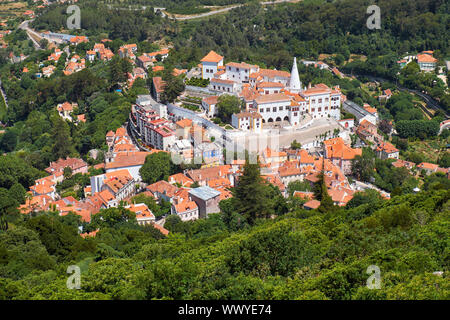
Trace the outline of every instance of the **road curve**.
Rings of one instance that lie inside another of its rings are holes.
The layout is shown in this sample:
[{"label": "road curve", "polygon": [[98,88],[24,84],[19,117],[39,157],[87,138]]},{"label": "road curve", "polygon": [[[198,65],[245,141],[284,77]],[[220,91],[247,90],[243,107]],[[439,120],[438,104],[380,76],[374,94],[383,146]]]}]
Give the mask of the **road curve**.
[{"label": "road curve", "polygon": [[[229,7],[203,13],[196,15],[187,16],[181,17],[176,17],[167,12],[168,11],[164,12],[168,17],[170,19],[181,21],[186,20],[196,19],[205,17],[221,13],[226,12],[231,10],[246,5],[244,4],[237,4],[239,5],[234,5]],[[277,0],[275,1],[270,1],[260,2],[261,5],[271,5],[283,3],[290,3],[299,2],[299,0]]]},{"label": "road curve", "polygon": [[27,35],[28,35],[29,39],[31,39],[36,49],[41,49],[40,45],[39,44],[30,34],[30,33],[34,35],[39,38],[41,38],[39,34],[37,34],[34,30],[30,29],[28,25],[29,23],[30,22],[34,20],[35,19],[30,19],[32,20],[26,20],[21,23],[18,27],[18,28],[23,30],[26,31]]},{"label": "road curve", "polygon": [[[419,96],[426,102],[428,107],[434,110],[440,110],[444,112],[446,120],[450,118],[446,111],[440,105],[435,99],[428,95],[416,90],[403,87],[397,84],[397,88],[401,91],[406,91],[412,93],[413,93]],[[366,77],[371,80],[375,80],[381,82],[393,82],[393,80],[389,80],[381,77],[368,75],[364,75],[354,74],[354,76],[359,77]],[[348,76],[352,76],[350,75],[345,75]]]}]

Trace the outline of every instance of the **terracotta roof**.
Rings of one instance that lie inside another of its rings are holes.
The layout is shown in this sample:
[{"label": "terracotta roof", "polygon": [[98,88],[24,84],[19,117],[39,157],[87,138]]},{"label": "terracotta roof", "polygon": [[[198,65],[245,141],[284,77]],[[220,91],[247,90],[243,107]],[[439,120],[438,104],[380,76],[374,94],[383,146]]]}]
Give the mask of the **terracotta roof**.
[{"label": "terracotta roof", "polygon": [[142,203],[138,204],[132,204],[126,207],[125,208],[135,213],[136,215],[136,219],[149,218],[155,218],[153,214],[146,204]]},{"label": "terracotta roof", "polygon": [[102,183],[110,188],[110,190],[116,194],[128,184],[128,183],[133,179],[129,176],[120,175],[106,180]]},{"label": "terracotta roof", "polygon": [[85,114],[79,114],[81,115],[77,115],[77,117],[78,121],[85,122],[86,122]]},{"label": "terracotta roof", "polygon": [[293,196],[296,197],[303,199],[307,199],[312,200],[314,198],[314,194],[313,192],[299,191],[294,191]]},{"label": "terracotta roof", "polygon": [[223,60],[223,56],[221,56],[215,52],[214,51],[210,51],[201,61],[202,62],[210,62],[217,63]]},{"label": "terracotta roof", "polygon": [[209,180],[221,177],[226,177],[228,173],[229,173],[231,169],[231,165],[222,165],[220,166],[212,167],[195,170],[190,170],[186,172],[186,175],[192,179],[194,181],[209,181]]},{"label": "terracotta roof", "polygon": [[198,209],[198,208],[197,204],[193,201],[183,201],[183,202],[176,204],[174,204],[175,210],[178,214],[193,210]]},{"label": "terracotta roof", "polygon": [[127,136],[127,132],[125,128],[124,127],[120,127],[116,130],[115,135],[116,137],[120,137]]},{"label": "terracotta roof", "polygon": [[339,138],[335,138],[324,141],[324,143],[326,147],[326,153],[328,158],[339,158],[347,160],[351,160],[352,159],[357,155],[362,155],[362,149],[354,149],[346,145],[345,144],[342,138],[338,137]]},{"label": "terracotta roof", "polygon": [[438,60],[431,56],[432,55],[426,54],[418,54],[417,57],[418,62],[421,63],[436,63]]},{"label": "terracotta roof", "polygon": [[259,88],[282,88],[285,86],[281,83],[275,82],[260,82],[262,83],[258,83],[257,86]]},{"label": "terracotta roof", "polygon": [[399,152],[400,151],[391,144],[392,143],[386,142],[381,142],[378,146],[376,150],[379,151],[384,151],[384,152],[389,154],[397,152]]},{"label": "terracotta roof", "polygon": [[291,74],[289,72],[285,71],[278,70],[264,69],[260,69],[260,70],[258,73],[259,76],[270,78],[280,77],[283,78],[290,78]]},{"label": "terracotta roof", "polygon": [[212,188],[225,187],[231,187],[231,183],[228,179],[224,178],[217,178],[208,181],[208,186]]},{"label": "terracotta roof", "polygon": [[164,91],[164,87],[165,83],[162,79],[161,77],[153,77],[153,84],[155,88],[155,90],[159,93]]},{"label": "terracotta roof", "polygon": [[106,169],[112,169],[117,168],[134,166],[143,165],[145,162],[146,157],[150,154],[152,153],[148,152],[142,152],[138,151],[140,152],[132,152],[125,154],[119,154],[114,158],[113,162],[107,163],[106,165]]},{"label": "terracotta roof", "polygon": [[157,56],[158,54],[161,55],[165,55],[169,53],[169,49],[161,49],[160,51],[157,51],[149,53],[148,52],[148,56],[153,57],[153,56]]},{"label": "terracotta roof", "polygon": [[238,68],[245,69],[256,68],[260,68],[256,65],[254,65],[248,64],[244,62],[238,63],[234,62],[230,62],[225,65],[228,66]]},{"label": "terracotta roof", "polygon": [[287,177],[296,175],[300,175],[301,173],[301,169],[296,167],[280,167],[278,170],[280,177]]},{"label": "terracotta roof", "polygon": [[219,96],[211,96],[207,97],[204,97],[202,101],[209,105],[215,104],[214,105],[218,103],[218,100]]},{"label": "terracotta roof", "polygon": [[291,97],[288,96],[283,93],[275,93],[277,94],[262,95],[255,98],[255,101],[259,104],[277,102],[282,102],[286,101],[286,102],[291,100]]},{"label": "terracotta roof", "polygon": [[96,194],[102,201],[105,205],[106,206],[110,201],[115,200],[115,198],[113,194],[107,190],[102,190],[104,191],[99,192]]},{"label": "terracotta roof", "polygon": [[150,191],[154,194],[159,193],[164,195],[170,198],[174,196],[178,188],[167,182],[168,181],[161,180],[146,187],[146,189]]},{"label": "terracotta roof", "polygon": [[320,201],[316,200],[311,200],[307,202],[303,205],[306,208],[317,209],[320,205]]},{"label": "terracotta roof", "polygon": [[192,125],[192,121],[193,120],[185,118],[187,119],[183,119],[176,122],[176,126],[177,125],[182,128],[191,127]]},{"label": "terracotta roof", "polygon": [[171,183],[178,183],[182,185],[183,186],[189,187],[193,184],[193,180],[189,178],[185,175],[181,173],[176,173],[178,174],[170,175],[168,181]]},{"label": "terracotta roof", "polygon": [[147,62],[151,62],[152,60],[151,58],[145,55],[142,55],[138,57],[138,61],[139,60],[144,63]]},{"label": "terracotta roof", "polygon": [[418,168],[431,170],[436,171],[438,167],[438,165],[436,164],[429,163],[423,162],[416,166],[418,167]]},{"label": "terracotta roof", "polygon": [[160,231],[163,235],[167,236],[169,233],[169,231],[163,227],[156,223],[153,223],[152,226]]},{"label": "terracotta roof", "polygon": [[164,70],[164,66],[156,66],[152,67],[153,72],[163,71]]},{"label": "terracotta roof", "polygon": [[370,113],[372,114],[377,113],[377,109],[370,106],[364,106],[364,109]]},{"label": "terracotta roof", "polygon": [[87,168],[87,164],[84,160],[76,158],[69,158],[71,157],[64,159],[60,158],[55,162],[51,162],[49,167],[45,169],[46,172],[51,173],[61,171],[65,170],[63,169],[69,166],[72,170],[76,170],[86,166]]},{"label": "terracotta roof", "polygon": [[302,95],[306,96],[313,95],[317,95],[322,94],[331,93],[331,89],[325,86],[325,87],[317,85],[316,86],[308,89],[301,92]]},{"label": "terracotta roof", "polygon": [[179,75],[187,73],[188,70],[186,69],[180,69],[174,68],[172,74],[175,76],[179,76]]},{"label": "terracotta roof", "polygon": [[267,148],[263,150],[263,155],[265,158],[280,157],[286,157],[287,155],[287,153],[283,151],[278,152],[273,150],[268,147],[265,147]]},{"label": "terracotta roof", "polygon": [[57,107],[58,111],[71,111],[69,112],[73,111],[73,106],[72,104],[68,102],[64,102],[64,103],[60,105]]}]

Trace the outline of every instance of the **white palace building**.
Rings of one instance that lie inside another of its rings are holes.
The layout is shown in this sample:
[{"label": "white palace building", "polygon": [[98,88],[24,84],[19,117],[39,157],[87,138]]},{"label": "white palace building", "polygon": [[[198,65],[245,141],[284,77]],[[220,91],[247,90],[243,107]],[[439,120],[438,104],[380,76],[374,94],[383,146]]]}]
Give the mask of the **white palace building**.
[{"label": "white palace building", "polygon": [[[287,122],[293,126],[299,125],[303,119],[308,118],[312,119],[327,118],[340,119],[341,92],[339,87],[330,88],[324,84],[318,84],[313,87],[302,87],[298,72],[296,58],[294,60],[291,73],[284,71],[267,69],[263,69],[256,65],[248,64],[244,62],[239,63],[231,62],[223,65],[223,57],[212,51],[201,60],[202,72],[202,77],[210,80],[209,89],[219,94],[235,94],[245,101],[246,110],[232,116],[232,124],[235,128],[257,132],[261,132],[263,124],[277,122]],[[215,116],[217,111],[208,110],[208,116]]]}]

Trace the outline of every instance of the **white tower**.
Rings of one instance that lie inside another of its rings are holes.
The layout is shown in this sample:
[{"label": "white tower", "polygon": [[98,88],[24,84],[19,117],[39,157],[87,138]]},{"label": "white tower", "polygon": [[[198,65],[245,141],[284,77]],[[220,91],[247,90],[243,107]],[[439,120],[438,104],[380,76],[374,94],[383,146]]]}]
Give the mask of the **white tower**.
[{"label": "white tower", "polygon": [[301,86],[301,82],[300,82],[298,70],[297,65],[296,57],[294,57],[294,60],[291,73],[290,84],[290,89],[289,87],[290,92],[299,94],[302,91]]}]

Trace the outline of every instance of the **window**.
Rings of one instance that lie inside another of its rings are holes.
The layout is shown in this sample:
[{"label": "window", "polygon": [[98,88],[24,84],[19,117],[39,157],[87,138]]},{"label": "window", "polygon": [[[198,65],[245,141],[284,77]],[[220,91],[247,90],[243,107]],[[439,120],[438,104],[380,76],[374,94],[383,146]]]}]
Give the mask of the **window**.
[{"label": "window", "polygon": [[259,110],[261,114],[262,113],[264,112],[264,108],[262,108]]},{"label": "window", "polygon": [[265,94],[268,95],[269,93],[268,89],[267,91],[266,89]]},{"label": "window", "polygon": [[311,103],[312,101],[313,105],[315,103],[315,99],[312,99]]},{"label": "window", "polygon": [[266,108],[266,112],[270,112],[270,108]]},{"label": "window", "polygon": [[318,109],[318,112],[321,112],[322,111],[320,106]]},{"label": "window", "polygon": [[294,116],[297,116],[299,114],[296,112],[294,112]]},{"label": "window", "polygon": [[280,106],[279,109],[279,111],[283,111],[283,106]]},{"label": "window", "polygon": [[312,107],[311,112],[315,112],[315,108],[313,108]]},{"label": "window", "polygon": [[325,98],[325,102],[328,102],[329,100],[329,98]]},{"label": "window", "polygon": [[274,107],[272,108],[273,112],[276,112],[278,110],[276,109],[278,108]]},{"label": "window", "polygon": [[318,103],[322,103],[322,99],[318,99]]}]

